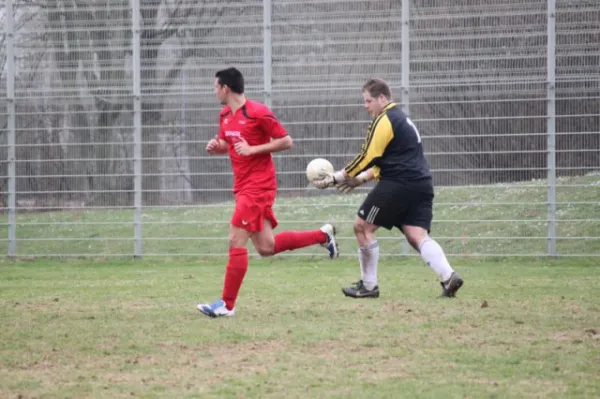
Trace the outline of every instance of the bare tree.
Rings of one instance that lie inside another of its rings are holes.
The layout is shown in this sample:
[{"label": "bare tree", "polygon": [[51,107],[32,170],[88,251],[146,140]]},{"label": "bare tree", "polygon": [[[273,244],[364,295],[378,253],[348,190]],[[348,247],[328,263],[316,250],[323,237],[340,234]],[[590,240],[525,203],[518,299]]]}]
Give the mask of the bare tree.
[{"label": "bare tree", "polygon": [[[28,84],[36,92],[40,92],[41,82],[50,80],[50,86],[65,94],[66,98],[36,104],[36,112],[41,115],[47,114],[40,123],[45,132],[35,140],[50,144],[43,154],[29,151],[24,157],[48,157],[57,161],[44,164],[46,174],[69,176],[55,179],[47,189],[86,193],[84,199],[108,205],[112,202],[131,202],[133,185],[132,166],[132,85],[131,62],[132,54],[131,7],[130,0],[123,0],[117,3],[113,0],[50,0],[34,6],[41,14],[40,25],[30,24],[28,31],[48,50],[43,52],[43,58]],[[161,178],[164,166],[156,159],[165,156],[176,158],[173,166],[182,176],[182,188],[190,192],[193,182],[189,177],[189,164],[179,159],[186,156],[185,147],[177,144],[180,132],[164,128],[165,103],[169,98],[163,93],[180,78],[182,68],[196,51],[183,31],[194,25],[206,26],[206,19],[214,21],[224,10],[214,7],[207,11],[198,2],[163,0],[141,0],[141,29],[143,157],[145,203],[159,203],[169,194],[162,192],[170,178]],[[127,190],[129,194],[123,199],[110,193],[115,190]],[[65,159],[76,159],[81,161],[62,161]]]}]

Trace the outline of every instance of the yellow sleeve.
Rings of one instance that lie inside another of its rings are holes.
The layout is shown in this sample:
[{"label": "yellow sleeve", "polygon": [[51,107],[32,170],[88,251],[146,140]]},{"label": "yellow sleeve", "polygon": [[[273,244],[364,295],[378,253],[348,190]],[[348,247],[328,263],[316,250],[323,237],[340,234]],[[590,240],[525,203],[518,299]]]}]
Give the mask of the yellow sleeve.
[{"label": "yellow sleeve", "polygon": [[377,166],[372,167],[372,168],[374,175],[375,179],[378,180],[380,179],[380,168]]},{"label": "yellow sleeve", "polygon": [[[368,130],[366,139],[362,147],[360,152],[345,168],[346,173],[351,177],[355,177],[356,175],[372,166],[376,160],[382,156],[388,144],[393,138],[393,129],[390,120],[385,112],[374,121]],[[379,167],[376,172],[376,177],[379,177]]]}]

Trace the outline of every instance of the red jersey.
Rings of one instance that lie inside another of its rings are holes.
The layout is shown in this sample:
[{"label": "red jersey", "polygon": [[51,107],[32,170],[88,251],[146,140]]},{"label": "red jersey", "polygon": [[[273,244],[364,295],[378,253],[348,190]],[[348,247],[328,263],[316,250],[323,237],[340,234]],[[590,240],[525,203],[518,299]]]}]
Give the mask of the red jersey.
[{"label": "red jersey", "polygon": [[233,192],[237,193],[241,191],[254,190],[260,191],[265,190],[277,190],[277,183],[274,163],[270,153],[247,156],[237,155],[233,145],[242,138],[251,146],[266,144],[271,140],[287,136],[287,132],[268,107],[258,102],[246,100],[245,104],[233,114],[229,106],[224,106],[220,113],[220,119],[219,138],[225,140],[228,144],[228,150],[234,176]]}]

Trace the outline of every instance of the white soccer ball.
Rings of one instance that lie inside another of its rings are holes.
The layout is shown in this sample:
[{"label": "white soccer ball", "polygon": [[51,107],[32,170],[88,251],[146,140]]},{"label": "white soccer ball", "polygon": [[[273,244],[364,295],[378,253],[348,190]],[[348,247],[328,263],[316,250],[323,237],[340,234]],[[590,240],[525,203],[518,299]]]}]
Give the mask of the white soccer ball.
[{"label": "white soccer ball", "polygon": [[334,171],[333,165],[327,160],[323,158],[317,158],[309,162],[306,169],[306,174],[308,181],[312,183],[314,180],[318,179],[319,175],[323,173],[323,172],[328,173],[333,173]]}]

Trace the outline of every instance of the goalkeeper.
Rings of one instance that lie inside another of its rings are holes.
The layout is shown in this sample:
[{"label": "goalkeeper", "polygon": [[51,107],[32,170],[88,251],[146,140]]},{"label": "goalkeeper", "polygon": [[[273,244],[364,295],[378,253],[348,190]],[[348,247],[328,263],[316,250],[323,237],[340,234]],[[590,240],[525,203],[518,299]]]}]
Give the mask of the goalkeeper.
[{"label": "goalkeeper", "polygon": [[345,193],[374,178],[378,181],[359,208],[354,224],[354,231],[359,247],[358,252],[362,278],[352,286],[341,289],[346,296],[357,298],[379,297],[377,274],[379,248],[375,233],[380,226],[389,230],[396,226],[403,233],[409,243],[440,278],[442,287],[442,296],[453,297],[463,284],[463,280],[451,267],[440,245],[429,236],[431,223],[434,192],[430,169],[424,154],[419,132],[413,123],[392,99],[390,88],[384,80],[373,78],[365,83],[362,90],[365,107],[373,118],[368,128],[365,141],[358,155],[343,169],[334,173],[323,174],[312,184],[321,189],[334,186]]}]

